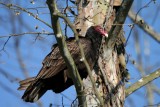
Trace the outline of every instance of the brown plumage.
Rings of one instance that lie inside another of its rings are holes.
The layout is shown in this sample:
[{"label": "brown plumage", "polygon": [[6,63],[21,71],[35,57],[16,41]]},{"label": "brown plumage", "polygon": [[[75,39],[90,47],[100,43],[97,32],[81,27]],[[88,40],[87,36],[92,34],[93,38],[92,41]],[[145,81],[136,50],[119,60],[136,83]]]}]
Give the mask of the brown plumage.
[{"label": "brown plumage", "polygon": [[[27,102],[32,102],[36,101],[48,90],[52,90],[56,93],[59,93],[63,91],[72,85],[73,85],[72,79],[71,78],[68,74],[68,70],[66,65],[59,51],[58,44],[54,45],[52,50],[45,58],[43,62],[43,65],[40,71],[36,77],[34,77],[24,80],[20,81],[20,87],[17,89],[22,90],[26,90],[24,93],[24,95],[22,97],[23,100]],[[100,26],[96,26],[94,27],[90,27],[87,32],[86,37],[80,37],[80,39],[79,40],[83,47],[85,56],[90,66],[91,70],[92,70],[95,63],[98,57],[98,53],[102,38],[102,35],[106,35],[106,33]],[[80,51],[78,46],[74,38],[75,37],[72,37],[66,40],[68,48],[76,64],[80,75],[82,79],[87,77],[87,74],[85,66],[80,60]]]}]

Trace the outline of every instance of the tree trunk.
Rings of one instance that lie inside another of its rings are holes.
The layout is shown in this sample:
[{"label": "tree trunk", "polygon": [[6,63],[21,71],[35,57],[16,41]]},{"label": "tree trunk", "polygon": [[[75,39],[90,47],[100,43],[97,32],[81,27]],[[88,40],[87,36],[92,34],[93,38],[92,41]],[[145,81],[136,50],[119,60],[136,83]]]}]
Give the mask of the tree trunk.
[{"label": "tree trunk", "polygon": [[[123,80],[122,76],[122,72],[125,68],[121,66],[121,62],[119,59],[121,58],[119,57],[121,54],[124,61],[124,53],[123,55],[120,49],[120,55],[118,52],[117,47],[123,47],[120,45],[124,44],[125,40],[124,36],[123,35],[123,31],[122,29],[119,35],[116,40],[117,40],[115,45],[111,47],[107,45],[105,38],[103,38],[103,43],[102,41],[101,47],[99,51],[100,53],[98,61],[92,72],[92,75],[95,81],[96,87],[100,95],[104,102],[104,105],[100,105],[99,101],[96,97],[96,95],[93,89],[92,84],[89,77],[83,80],[84,85],[85,89],[87,104],[88,107],[100,106],[111,107],[123,107],[124,103],[125,95]],[[81,2],[84,0],[81,0],[77,7],[79,12],[75,22],[75,27],[80,31],[80,35],[84,36],[87,30],[90,26],[99,25],[101,25],[109,32],[116,17],[115,9],[114,11],[113,9],[113,5],[119,6],[122,2],[120,0],[116,0],[113,2],[114,0],[105,0],[107,1],[101,0],[97,1],[97,0],[85,2]]]}]

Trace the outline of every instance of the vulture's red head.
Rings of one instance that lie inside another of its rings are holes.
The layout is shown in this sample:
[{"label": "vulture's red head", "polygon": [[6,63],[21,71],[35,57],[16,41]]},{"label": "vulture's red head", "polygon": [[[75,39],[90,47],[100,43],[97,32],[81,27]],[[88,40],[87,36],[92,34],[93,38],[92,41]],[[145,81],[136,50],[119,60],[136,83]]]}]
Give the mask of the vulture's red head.
[{"label": "vulture's red head", "polygon": [[105,29],[98,25],[96,26],[94,26],[94,30],[101,34],[102,35],[106,37],[108,37],[108,34]]},{"label": "vulture's red head", "polygon": [[97,38],[102,39],[103,36],[108,37],[108,35],[107,31],[103,28],[101,26],[97,25],[98,26],[92,26],[87,30],[86,37],[92,39],[99,39]]}]

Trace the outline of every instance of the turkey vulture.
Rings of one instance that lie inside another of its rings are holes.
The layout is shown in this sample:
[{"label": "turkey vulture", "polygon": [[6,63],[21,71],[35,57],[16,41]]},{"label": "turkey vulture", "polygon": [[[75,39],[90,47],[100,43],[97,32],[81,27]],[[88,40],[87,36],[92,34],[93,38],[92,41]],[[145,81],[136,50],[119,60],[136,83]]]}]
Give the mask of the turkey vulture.
[{"label": "turkey vulture", "polygon": [[[71,78],[68,74],[68,70],[64,60],[63,59],[61,55],[57,44],[56,43],[53,47],[52,51],[47,55],[43,61],[43,65],[40,71],[36,77],[29,78],[24,80],[20,81],[20,87],[17,89],[22,90],[26,90],[24,93],[24,95],[22,97],[23,100],[27,102],[32,102],[36,101],[48,90],[53,90],[53,92],[58,93],[62,92],[63,91],[72,85],[73,85],[73,82]],[[91,69],[92,70],[95,63],[98,58],[99,50],[101,43],[103,34],[105,36],[107,36],[107,34],[105,30],[104,30],[99,26],[93,26],[88,29],[85,37],[79,37],[79,41],[82,45],[86,59]],[[87,72],[84,63],[80,61],[80,51],[77,42],[76,42],[74,37],[72,37],[66,40],[68,48],[74,60],[77,67],[79,73],[82,79],[87,77]]]}]

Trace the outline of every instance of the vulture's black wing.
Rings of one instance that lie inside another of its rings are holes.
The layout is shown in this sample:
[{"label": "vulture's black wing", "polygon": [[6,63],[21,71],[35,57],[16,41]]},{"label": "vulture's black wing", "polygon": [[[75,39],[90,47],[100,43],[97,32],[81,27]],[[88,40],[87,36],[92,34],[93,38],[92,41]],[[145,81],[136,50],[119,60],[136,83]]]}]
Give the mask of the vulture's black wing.
[{"label": "vulture's black wing", "polygon": [[[59,49],[57,45],[56,45],[52,51],[46,56],[43,62],[43,66],[40,71],[36,78],[37,79],[45,79],[50,78],[54,76],[60,72],[61,72],[67,69],[67,67],[64,60],[61,55]],[[80,52],[78,45],[74,39],[75,38],[70,38],[67,40],[67,44],[68,50],[69,50],[71,54],[73,59],[74,59],[76,65],[78,66],[78,70],[84,69],[85,66],[84,65],[80,60],[81,59]],[[80,38],[80,42],[81,42],[83,49],[84,47],[84,51],[86,58],[88,58],[89,59],[93,57],[91,50],[92,52],[92,46],[91,46],[92,44],[90,40],[86,38],[82,38],[84,37]]]},{"label": "vulture's black wing", "polygon": [[[73,83],[70,76],[68,74],[68,70],[64,60],[61,55],[59,50],[58,45],[54,45],[54,47],[50,53],[46,56],[43,62],[43,65],[40,71],[37,76],[32,78],[21,81],[20,84],[19,90],[26,90],[22,98],[23,99],[28,102],[33,102],[38,100],[47,90],[52,89],[54,92],[59,93],[63,91],[72,85],[73,85]],[[80,37],[79,41],[82,45],[86,59],[91,69],[92,70],[95,63],[98,57],[99,49],[99,48],[101,44],[102,36],[100,35],[106,35],[106,34],[103,29],[99,26],[95,26],[97,27],[90,27],[88,31],[87,32],[86,37]],[[85,67],[85,66],[81,60],[80,61],[81,58],[80,51],[77,43],[74,38],[70,38],[65,42],[67,42],[67,46],[74,60],[78,70],[81,77],[81,78],[85,78],[87,77],[87,73]]]}]

